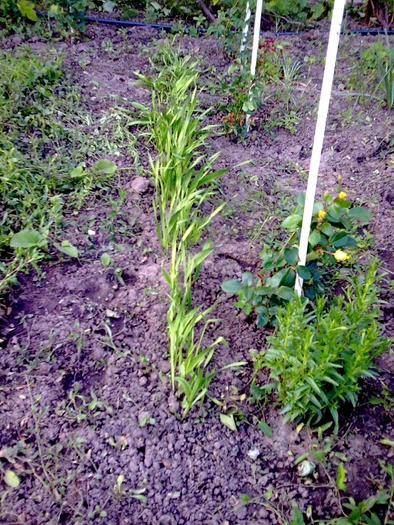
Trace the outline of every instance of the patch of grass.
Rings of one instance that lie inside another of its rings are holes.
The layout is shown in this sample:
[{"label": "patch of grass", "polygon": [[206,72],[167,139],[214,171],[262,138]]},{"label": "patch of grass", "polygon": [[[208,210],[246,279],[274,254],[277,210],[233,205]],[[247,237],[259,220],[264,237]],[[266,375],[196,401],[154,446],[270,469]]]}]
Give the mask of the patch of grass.
[{"label": "patch of grass", "polygon": [[[5,292],[9,286],[16,282],[17,272],[25,270],[31,264],[36,265],[45,255],[48,240],[55,242],[59,236],[65,202],[69,207],[80,206],[93,187],[105,187],[112,177],[113,170],[108,161],[99,161],[93,169],[84,169],[82,165],[85,161],[92,139],[76,128],[84,128],[83,115],[79,94],[64,73],[61,57],[54,52],[40,58],[27,48],[21,47],[14,54],[0,51],[0,68],[5,74],[0,77],[0,210],[2,218],[0,224],[0,294]],[[16,233],[23,232],[37,232],[36,242],[28,241],[11,243]],[[80,116],[75,118],[77,106],[81,109]]]}]

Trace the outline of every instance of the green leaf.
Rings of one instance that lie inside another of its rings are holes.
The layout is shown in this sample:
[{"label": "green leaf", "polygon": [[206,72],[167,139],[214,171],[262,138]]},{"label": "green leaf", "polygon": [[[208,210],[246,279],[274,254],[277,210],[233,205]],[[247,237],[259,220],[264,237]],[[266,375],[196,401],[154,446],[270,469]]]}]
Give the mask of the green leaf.
[{"label": "green leaf", "polygon": [[244,272],[242,276],[242,285],[245,286],[251,286],[253,283],[253,274],[250,272]]},{"label": "green leaf", "polygon": [[269,437],[272,437],[273,435],[272,429],[271,428],[264,420],[258,422],[257,426],[263,433]]},{"label": "green leaf", "polygon": [[332,246],[336,248],[345,247],[356,247],[357,245],[357,241],[353,238],[347,235],[343,235],[342,237],[338,238],[332,242]]},{"label": "green leaf", "polygon": [[354,219],[364,221],[370,220],[373,216],[373,214],[367,209],[363,207],[354,207],[356,208],[351,208],[348,212],[348,217]]},{"label": "green leaf", "polygon": [[107,253],[103,253],[100,258],[101,263],[105,266],[109,266],[111,264],[112,260],[109,254]]},{"label": "green leaf", "polygon": [[338,489],[341,490],[345,491],[348,489],[347,488],[345,484],[345,479],[346,475],[343,463],[339,463],[337,471],[337,475],[336,482]]},{"label": "green leaf", "polygon": [[291,288],[284,286],[280,286],[279,288],[274,291],[275,295],[287,301],[291,301],[293,299],[294,295],[294,290]]},{"label": "green leaf", "polygon": [[384,439],[380,440],[380,443],[384,445],[394,447],[394,441],[386,438],[382,438]]},{"label": "green leaf", "polygon": [[301,192],[297,197],[297,204],[302,207],[305,205],[306,193],[307,192]]},{"label": "green leaf", "polygon": [[46,242],[41,234],[35,230],[31,230],[25,229],[17,233],[11,238],[10,242],[10,246],[14,248],[28,248],[36,246],[40,247],[44,245]]},{"label": "green leaf", "polygon": [[324,2],[319,2],[315,4],[310,7],[312,15],[311,16],[311,20],[316,20],[321,18],[324,14],[325,10],[325,6]]},{"label": "green leaf", "polygon": [[20,480],[13,470],[6,470],[3,479],[5,483],[9,486],[13,488],[17,488],[20,484]]},{"label": "green leaf", "polygon": [[34,5],[31,1],[27,0],[20,0],[17,4],[17,6],[22,14],[22,15],[27,17],[29,20],[33,21],[37,21],[38,19],[37,15],[34,9]]},{"label": "green leaf", "polygon": [[301,224],[302,220],[302,216],[298,214],[293,214],[286,218],[282,223],[282,227],[290,231],[294,231],[298,229],[298,228]]},{"label": "green leaf", "polygon": [[269,318],[266,312],[262,312],[257,316],[256,323],[257,327],[263,327],[267,325],[269,321]]},{"label": "green leaf", "polygon": [[77,167],[73,169],[70,173],[70,176],[73,178],[81,177],[85,175],[85,172],[83,167],[81,166],[77,166]]},{"label": "green leaf", "polygon": [[117,168],[116,164],[109,160],[105,159],[101,159],[94,163],[93,168],[104,173],[109,175],[113,174],[116,170]]},{"label": "green leaf", "polygon": [[286,261],[289,265],[294,266],[297,264],[298,260],[298,250],[295,246],[290,248],[286,248],[284,251],[284,256]]},{"label": "green leaf", "polygon": [[237,293],[242,287],[242,283],[238,280],[234,279],[230,279],[230,280],[225,281],[221,284],[221,288],[224,292],[229,293]]},{"label": "green leaf", "polygon": [[60,246],[58,243],[54,243],[54,246],[60,251],[71,257],[78,257],[78,249],[74,246],[68,241],[64,240]]},{"label": "green leaf", "polygon": [[286,277],[290,270],[289,268],[283,268],[272,276],[266,280],[266,283],[267,287],[278,288],[282,282],[282,280]]},{"label": "green leaf", "polygon": [[296,269],[297,273],[303,280],[307,280],[311,279],[312,275],[310,271],[304,266],[300,265],[297,265]]},{"label": "green leaf", "polygon": [[237,429],[235,421],[233,415],[220,414],[220,419],[221,423],[227,427],[231,430],[236,431]]},{"label": "green leaf", "polygon": [[313,247],[319,244],[321,239],[321,237],[320,233],[316,230],[315,230],[311,232],[308,239],[309,244]]},{"label": "green leaf", "polygon": [[327,222],[323,223],[320,229],[320,231],[328,237],[330,237],[334,234],[334,230],[331,224]]},{"label": "green leaf", "polygon": [[302,512],[299,509],[296,503],[293,502],[292,507],[293,505],[292,512],[292,520],[290,524],[291,525],[305,525],[305,523]]}]

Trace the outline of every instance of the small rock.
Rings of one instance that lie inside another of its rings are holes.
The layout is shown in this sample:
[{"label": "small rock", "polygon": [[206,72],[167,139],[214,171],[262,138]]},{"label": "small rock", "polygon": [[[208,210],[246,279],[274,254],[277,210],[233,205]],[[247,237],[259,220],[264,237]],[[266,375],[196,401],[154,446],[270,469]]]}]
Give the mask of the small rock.
[{"label": "small rock", "polygon": [[168,404],[169,410],[171,413],[175,413],[179,412],[180,406],[179,402],[177,400],[174,395],[170,395],[168,399]]},{"label": "small rock", "polygon": [[142,177],[136,177],[131,183],[131,188],[136,192],[141,194],[147,192],[151,183],[149,179]]}]

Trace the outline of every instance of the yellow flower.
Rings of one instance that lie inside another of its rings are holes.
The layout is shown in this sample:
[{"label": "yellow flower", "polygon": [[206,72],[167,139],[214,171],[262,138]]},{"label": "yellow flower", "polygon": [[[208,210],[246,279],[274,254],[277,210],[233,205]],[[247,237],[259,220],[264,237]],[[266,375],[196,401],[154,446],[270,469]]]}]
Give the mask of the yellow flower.
[{"label": "yellow flower", "polygon": [[338,198],[342,200],[343,199],[345,198],[347,194],[346,193],[346,192],[341,191],[340,193],[339,191]]},{"label": "yellow flower", "polygon": [[333,255],[336,260],[342,262],[348,259],[349,257],[349,255],[345,252],[341,250],[337,250]]},{"label": "yellow flower", "polygon": [[323,210],[320,210],[317,215],[318,215],[319,218],[324,218],[326,214],[327,213]]}]

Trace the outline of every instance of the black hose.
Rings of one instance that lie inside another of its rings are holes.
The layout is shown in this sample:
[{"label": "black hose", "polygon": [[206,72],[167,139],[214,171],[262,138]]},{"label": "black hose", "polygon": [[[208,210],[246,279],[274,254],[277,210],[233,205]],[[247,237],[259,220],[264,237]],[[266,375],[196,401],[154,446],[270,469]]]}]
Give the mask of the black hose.
[{"label": "black hose", "polygon": [[[84,18],[85,22],[100,23],[125,27],[143,27],[159,29],[169,31],[173,30],[173,26],[169,24],[158,24],[133,21],[127,21],[112,19],[108,19],[85,16]],[[394,35],[394,30],[374,29],[354,29],[352,30],[344,30],[343,33],[348,34],[383,35],[385,34]],[[305,32],[294,31],[270,32],[269,33],[280,36],[291,35],[297,35],[302,34]],[[207,29],[198,27],[190,26],[182,29],[187,30],[193,27],[198,33],[205,33]],[[40,11],[36,11],[37,15],[43,17],[48,17],[48,14]],[[266,31],[262,31],[261,34],[267,33]]]}]

